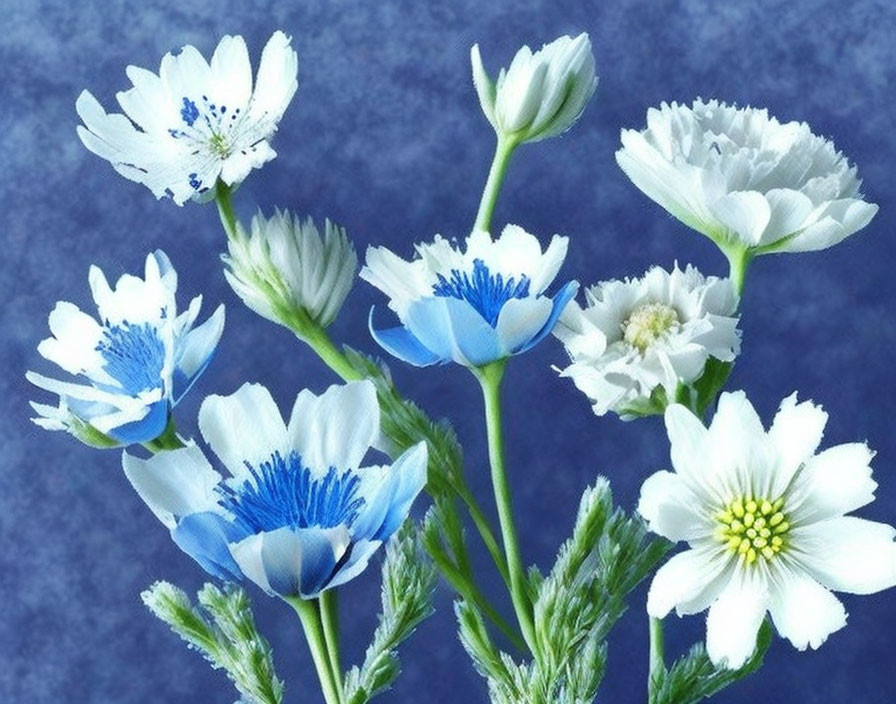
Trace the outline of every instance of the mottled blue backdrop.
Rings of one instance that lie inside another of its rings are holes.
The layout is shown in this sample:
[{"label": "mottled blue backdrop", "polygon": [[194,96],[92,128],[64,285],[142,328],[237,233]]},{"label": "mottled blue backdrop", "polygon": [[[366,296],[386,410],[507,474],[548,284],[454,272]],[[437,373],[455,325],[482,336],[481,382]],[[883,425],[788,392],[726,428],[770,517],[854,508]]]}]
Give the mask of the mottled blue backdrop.
[{"label": "mottled blue backdrop", "polygon": [[[49,434],[28,423],[26,368],[49,369],[34,349],[46,333],[46,315],[58,298],[89,306],[86,271],[95,262],[111,276],[139,270],[149,249],[165,248],[181,274],[181,302],[202,291],[208,311],[221,300],[229,306],[227,326],[217,358],[178,414],[180,427],[193,435],[197,407],[205,393],[234,391],[245,379],[269,384],[284,407],[303,386],[322,391],[334,378],[287,332],[248,312],[225,285],[217,256],[225,242],[213,207],[156,202],[146,189],[124,180],[83,148],[75,135],[75,98],[85,86],[111,108],[128,62],[156,69],[162,53],[190,42],[208,54],[225,32],[245,34],[254,58],[274,28],[291,34],[300,57],[299,91],[276,136],[277,159],[249,178],[237,197],[241,213],[281,205],[344,224],[360,249],[377,242],[409,254],[411,242],[441,232],[452,237],[469,231],[494,142],[471,86],[468,51],[476,41],[493,72],[523,43],[541,44],[562,33],[590,32],[602,79],[580,123],[566,136],[522,149],[512,164],[495,222],[517,222],[545,239],[557,231],[572,238],[565,273],[586,282],[643,272],[652,263],[693,262],[706,271],[724,272],[724,261],[705,239],[688,231],[639,194],[613,162],[620,127],[642,125],[646,108],[663,100],[711,97],[769,107],[779,118],[805,120],[858,162],[868,196],[882,208],[868,229],[826,253],[763,258],[750,273],[744,307],[745,346],[731,384],[746,389],[766,419],[793,389],[824,404],[831,414],[826,443],[866,439],[877,451],[878,500],[862,515],[896,521],[896,396],[894,386],[894,111],[896,8],[891,0],[703,0],[372,2],[194,0],[190,3],[3,0],[0,16],[0,203],[2,318],[0,537],[0,702],[150,702],[230,704],[235,698],[230,685],[146,612],[137,595],[156,578],[197,589],[204,579],[125,483],[117,452],[92,452],[63,434]],[[619,502],[633,508],[642,478],[669,463],[662,423],[595,419],[583,397],[548,368],[563,357],[553,340],[511,364],[508,386],[509,461],[526,559],[546,566],[571,525],[573,508],[583,487],[601,472],[611,477]],[[777,641],[762,673],[717,697],[719,704],[761,701],[882,704],[896,702],[896,679],[892,678],[896,591],[869,597],[845,597],[851,622],[819,651],[802,654]],[[455,638],[450,592],[440,587],[437,614],[420,629],[405,659],[405,673],[383,702],[486,702],[484,688]],[[451,417],[465,446],[469,479],[484,498],[488,493],[478,388],[460,368],[414,370],[394,365],[396,380],[432,413]],[[599,702],[644,702],[647,643],[642,590],[611,640],[610,668]],[[254,590],[260,624],[276,648],[276,664],[288,683],[288,702],[318,701],[317,685],[292,611]],[[374,569],[344,590],[346,657],[357,661],[372,625],[378,586]],[[378,295],[361,281],[332,330],[338,339],[372,352],[365,316]],[[673,654],[701,636],[702,618],[694,617],[667,627]]]}]

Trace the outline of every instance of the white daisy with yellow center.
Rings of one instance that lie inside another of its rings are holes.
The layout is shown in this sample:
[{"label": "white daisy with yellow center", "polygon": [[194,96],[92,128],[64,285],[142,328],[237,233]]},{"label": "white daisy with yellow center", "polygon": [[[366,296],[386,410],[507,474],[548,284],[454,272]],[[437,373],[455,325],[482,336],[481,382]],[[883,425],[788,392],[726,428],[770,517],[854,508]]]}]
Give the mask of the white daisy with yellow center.
[{"label": "white daisy with yellow center", "polygon": [[663,618],[674,608],[680,616],[708,610],[706,648],[713,662],[733,669],[741,667],[754,651],[758,629],[769,612],[778,632],[799,649],[819,647],[829,635],[846,625],[846,610],[831,590],[867,595],[896,585],[896,531],[891,526],[845,515],[873,501],[875,488],[870,463],[874,453],[862,442],[835,446],[816,454],[828,415],[812,402],[798,403],[795,394],[784,400],[768,432],[743,392],[721,394],[716,414],[708,429],[683,405],[671,405],[665,415],[674,472],[661,471],[648,478],[642,488],[638,509],[652,531],[674,541],[686,541],[691,548],[674,556],[654,575],[646,609],[654,618]]}]

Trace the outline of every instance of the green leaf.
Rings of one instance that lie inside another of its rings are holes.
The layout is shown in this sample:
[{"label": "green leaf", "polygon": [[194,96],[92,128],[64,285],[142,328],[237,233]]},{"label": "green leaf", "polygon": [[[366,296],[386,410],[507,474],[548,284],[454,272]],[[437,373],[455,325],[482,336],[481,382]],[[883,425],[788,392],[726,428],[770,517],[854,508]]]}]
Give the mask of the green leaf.
[{"label": "green leaf", "polygon": [[223,669],[247,704],[283,704],[283,683],[275,674],[271,646],[256,629],[248,597],[241,588],[232,585],[223,589],[207,582],[198,594],[199,606],[194,606],[185,592],[168,582],[157,582],[141,594],[144,603],[156,617],[163,621],[191,647],[201,653],[214,669]]}]

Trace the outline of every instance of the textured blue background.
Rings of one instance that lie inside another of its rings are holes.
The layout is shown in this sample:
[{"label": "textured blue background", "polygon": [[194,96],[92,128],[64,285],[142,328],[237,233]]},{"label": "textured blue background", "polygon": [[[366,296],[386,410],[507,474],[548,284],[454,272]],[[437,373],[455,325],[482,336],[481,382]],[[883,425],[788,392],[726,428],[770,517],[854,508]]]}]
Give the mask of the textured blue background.
[{"label": "textured blue background", "polygon": [[[583,30],[592,35],[602,83],[579,125],[565,137],[522,149],[512,166],[495,222],[515,221],[546,239],[556,231],[572,237],[565,274],[587,282],[641,272],[652,263],[693,262],[708,272],[723,272],[724,261],[706,241],[669,218],[631,186],[612,160],[620,127],[643,125],[645,109],[661,100],[712,97],[769,107],[781,119],[804,119],[859,163],[868,195],[882,210],[869,229],[827,253],[761,259],[750,274],[744,308],[745,349],[732,383],[746,389],[766,419],[793,389],[824,404],[831,413],[826,444],[867,438],[877,454],[878,501],[862,515],[896,521],[896,396],[893,392],[894,200],[892,185],[896,12],[891,0],[721,0],[581,2],[324,2],[259,3],[201,0],[188,3],[4,0],[0,20],[0,197],[2,205],[2,325],[0,537],[0,702],[233,702],[230,686],[145,611],[136,595],[158,577],[195,589],[204,580],[124,482],[117,452],[95,453],[62,434],[46,434],[27,422],[25,368],[48,369],[34,349],[46,333],[46,314],[58,298],[89,305],[85,273],[94,261],[112,276],[140,269],[146,251],[163,246],[181,274],[181,302],[202,291],[208,312],[219,300],[228,303],[228,323],[218,357],[177,415],[184,431],[194,433],[196,408],[207,392],[231,392],[246,379],[267,383],[284,406],[305,386],[321,391],[333,378],[287,333],[244,309],[223,282],[217,256],[225,241],[212,206],[179,208],[118,177],[107,164],[87,153],[75,136],[74,98],[86,86],[111,108],[129,62],[155,69],[163,52],[190,42],[208,54],[224,33],[244,33],[254,58],[276,27],[291,33],[300,56],[300,89],[277,135],[279,158],[252,176],[238,195],[240,211],[280,205],[343,223],[359,246],[380,242],[408,254],[413,240],[468,231],[494,143],[469,81],[468,47],[478,40],[492,72],[520,46]],[[631,424],[593,417],[584,398],[547,368],[563,358],[557,343],[549,342],[511,365],[508,382],[509,459],[526,558],[545,567],[569,529],[578,494],[600,472],[611,477],[619,501],[632,508],[642,478],[668,463],[668,447],[659,421]],[[882,704],[896,701],[896,680],[892,676],[896,591],[865,598],[845,597],[851,623],[817,652],[802,654],[777,641],[762,673],[718,696],[719,704],[763,701]],[[455,639],[450,593],[440,588],[437,615],[419,629],[397,688],[382,701],[485,702],[484,689]],[[418,371],[394,366],[396,379],[434,414],[451,416],[466,447],[468,475],[476,490],[487,497],[484,442],[476,384],[456,367]],[[643,702],[647,644],[642,592],[612,638],[610,667],[600,702]],[[254,592],[260,623],[276,647],[278,669],[288,681],[288,702],[315,701],[317,688],[295,619],[283,605]],[[378,580],[372,570],[344,593],[347,659],[358,659],[371,625]],[[333,330],[336,338],[372,352],[364,322],[377,293],[361,282]],[[696,617],[668,625],[673,654],[701,635],[702,619]]]}]

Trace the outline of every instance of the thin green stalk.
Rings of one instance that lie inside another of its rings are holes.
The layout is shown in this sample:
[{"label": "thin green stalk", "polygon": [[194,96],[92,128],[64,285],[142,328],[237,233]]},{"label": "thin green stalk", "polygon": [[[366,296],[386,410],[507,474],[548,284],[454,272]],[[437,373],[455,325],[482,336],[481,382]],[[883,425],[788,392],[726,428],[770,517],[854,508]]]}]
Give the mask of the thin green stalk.
[{"label": "thin green stalk", "polygon": [[649,616],[649,632],[650,638],[649,661],[649,674],[648,691],[652,689],[652,684],[657,677],[665,670],[664,653],[664,643],[663,620]]},{"label": "thin green stalk", "polygon": [[509,164],[510,158],[519,143],[515,138],[499,136],[497,142],[495,154],[489,172],[480,203],[473,230],[480,230],[489,231],[494,208]]},{"label": "thin green stalk", "polygon": [[333,342],[324,328],[316,324],[312,324],[305,331],[294,331],[303,341],[307,343],[326,365],[345,381],[355,381],[365,379],[364,375],[353,366],[344,354]]},{"label": "thin green stalk", "polygon": [[492,481],[502,534],[511,586],[511,598],[523,636],[531,652],[536,652],[536,641],[532,607],[526,588],[526,579],[513,518],[510,488],[505,467],[501,421],[500,387],[507,359],[485,365],[476,371],[483,391]]},{"label": "thin green stalk", "polygon": [[235,239],[237,222],[233,207],[231,195],[233,189],[219,180],[216,187],[216,193],[215,198],[221,222],[229,239]]},{"label": "thin green stalk", "polygon": [[476,501],[467,486],[463,485],[462,487],[455,487],[455,491],[465,505],[472,519],[504,582],[510,587],[510,578],[506,562],[501,548],[482,509]]},{"label": "thin green stalk", "polygon": [[186,446],[177,435],[176,428],[173,416],[170,417],[165,429],[161,435],[154,439],[142,444],[146,449],[155,454],[162,451],[182,448]]},{"label": "thin green stalk", "polygon": [[299,616],[315,666],[325,700],[327,704],[341,704],[341,686],[331,667],[326,637],[324,632],[317,600],[305,600],[298,597],[290,597],[285,599],[293,608]]},{"label": "thin green stalk", "polygon": [[339,633],[338,594],[334,588],[321,593],[319,600],[319,606],[323,629],[328,651],[330,666],[337,683],[342,681],[342,673],[339,643]]},{"label": "thin green stalk", "polygon": [[731,248],[723,250],[729,262],[729,276],[735,291],[739,298],[742,295],[745,284],[747,271],[754,255],[749,249],[738,247],[731,247]]},{"label": "thin green stalk", "polygon": [[447,581],[458,594],[471,603],[476,605],[496,626],[520,652],[524,652],[528,649],[518,630],[507,622],[488,601],[479,588],[448,559],[442,554],[427,552]]}]

